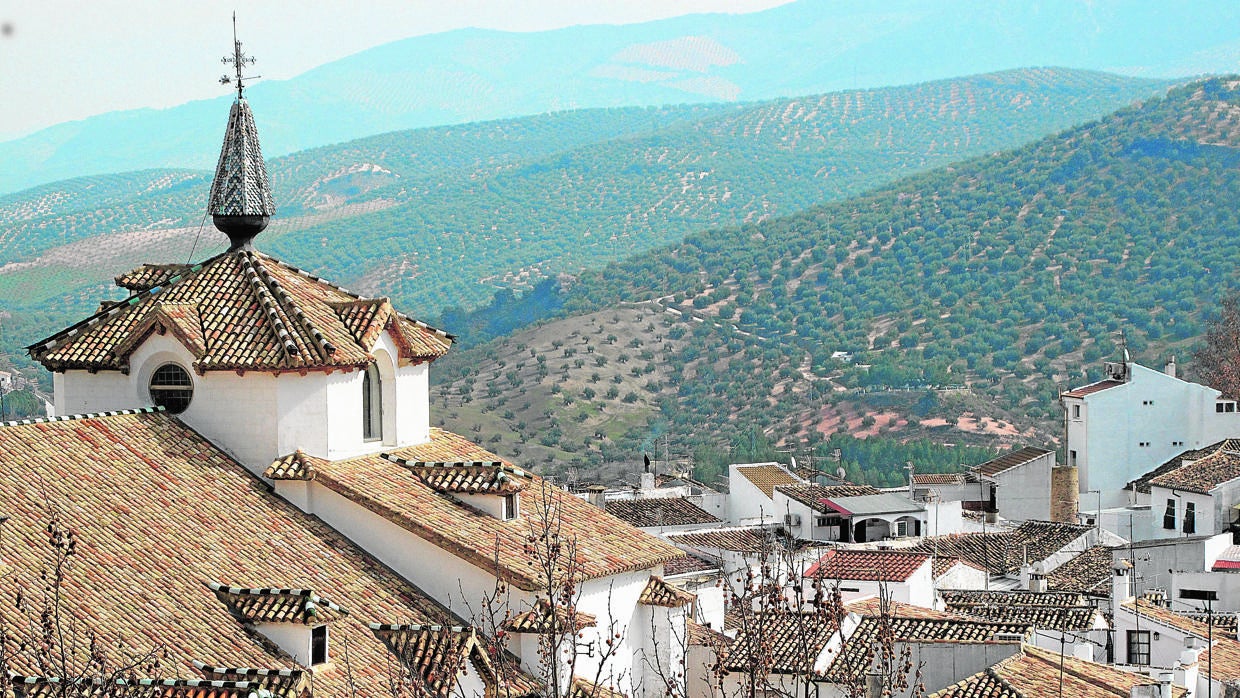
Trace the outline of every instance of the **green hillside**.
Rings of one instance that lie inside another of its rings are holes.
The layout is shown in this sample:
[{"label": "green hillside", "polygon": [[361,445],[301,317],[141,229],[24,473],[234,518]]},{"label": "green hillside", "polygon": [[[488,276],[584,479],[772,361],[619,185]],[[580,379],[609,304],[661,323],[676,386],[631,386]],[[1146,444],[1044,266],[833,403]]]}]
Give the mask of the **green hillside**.
[{"label": "green hillside", "polygon": [[[449,307],[473,308],[487,303],[498,290],[526,291],[539,279],[601,266],[713,226],[741,224],[796,212],[819,201],[846,196],[952,161],[1013,146],[1100,115],[1165,88],[1167,84],[1078,71],[1034,69],[879,90],[839,93],[755,104],[584,111],[390,134],[275,159],[269,165],[281,210],[258,247],[363,293],[392,296],[399,306],[431,319]],[[96,305],[113,275],[140,262],[181,262],[219,250],[225,238],[201,223],[208,175],[179,170],[78,179],[0,198],[0,237],[9,263],[0,268],[0,308],[13,314],[10,342],[29,341]]]},{"label": "green hillside", "polygon": [[[1136,358],[1153,365],[1169,351],[1186,357],[1216,299],[1237,285],[1240,251],[1240,80],[1225,77],[1175,89],[1165,97],[1027,146],[921,174],[876,191],[795,215],[739,227],[717,229],[581,277],[565,300],[569,311],[609,316],[629,307],[649,309],[638,330],[608,327],[608,333],[638,332],[648,355],[637,371],[663,377],[643,396],[647,375],[626,375],[617,392],[635,391],[645,411],[627,417],[622,448],[640,448],[666,432],[681,455],[723,449],[752,427],[774,443],[810,443],[834,431],[905,437],[921,434],[947,441],[1046,443],[1058,435],[1056,394],[1067,386],[1084,383],[1101,358],[1113,358],[1122,331]],[[437,367],[448,398],[468,384],[484,385],[512,338],[452,356]],[[607,460],[596,439],[586,444],[582,464]],[[604,433],[615,408],[605,401],[594,432]],[[572,317],[540,328],[548,336],[565,336],[559,325]],[[565,386],[580,380],[581,369],[569,368]],[[853,363],[831,357],[840,351],[853,353]]]}]

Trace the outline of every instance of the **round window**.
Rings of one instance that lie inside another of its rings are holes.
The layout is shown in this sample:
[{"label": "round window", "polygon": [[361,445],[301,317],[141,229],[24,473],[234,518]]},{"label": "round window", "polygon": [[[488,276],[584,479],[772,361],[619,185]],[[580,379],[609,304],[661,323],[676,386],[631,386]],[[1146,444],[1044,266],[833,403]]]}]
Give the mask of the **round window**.
[{"label": "round window", "polygon": [[154,405],[164,407],[169,413],[178,414],[184,411],[190,404],[193,394],[193,386],[191,378],[187,371],[177,364],[169,363],[158,367],[152,376],[149,386],[150,399]]}]

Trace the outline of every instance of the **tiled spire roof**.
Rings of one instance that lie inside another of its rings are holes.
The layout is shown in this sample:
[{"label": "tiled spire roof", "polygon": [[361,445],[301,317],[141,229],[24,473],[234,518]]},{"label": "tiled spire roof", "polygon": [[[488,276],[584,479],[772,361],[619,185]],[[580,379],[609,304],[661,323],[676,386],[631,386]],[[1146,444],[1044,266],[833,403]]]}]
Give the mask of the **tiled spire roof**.
[{"label": "tiled spire roof", "polygon": [[[118,282],[138,291],[125,300],[108,306],[89,318],[29,347],[32,356],[50,370],[128,370],[128,355],[152,334],[170,332],[195,356],[195,370],[269,370],[274,371],[363,366],[372,361],[371,349],[384,332],[390,333],[403,362],[429,361],[445,354],[453,337],[396,312],[387,299],[366,299],[249,248],[227,252],[191,267],[155,267],[148,265],[118,277]],[[375,306],[375,312],[356,313],[358,306]]]},{"label": "tiled spire roof", "polygon": [[232,249],[238,249],[248,244],[251,239],[265,228],[275,209],[268,176],[262,156],[253,115],[246,100],[239,96],[232,105],[222,147],[208,201],[208,210],[216,227],[227,234],[232,242]]}]

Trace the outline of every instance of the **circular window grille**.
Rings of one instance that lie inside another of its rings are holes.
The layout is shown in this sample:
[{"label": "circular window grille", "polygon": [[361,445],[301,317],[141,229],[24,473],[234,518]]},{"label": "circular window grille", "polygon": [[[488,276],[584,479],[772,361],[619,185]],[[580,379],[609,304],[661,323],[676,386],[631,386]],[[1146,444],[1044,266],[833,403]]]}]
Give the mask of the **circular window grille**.
[{"label": "circular window grille", "polygon": [[193,389],[191,378],[186,370],[176,364],[166,364],[156,369],[150,381],[149,390],[151,401],[157,406],[163,406],[169,413],[178,414],[184,411],[189,405],[192,399]]}]

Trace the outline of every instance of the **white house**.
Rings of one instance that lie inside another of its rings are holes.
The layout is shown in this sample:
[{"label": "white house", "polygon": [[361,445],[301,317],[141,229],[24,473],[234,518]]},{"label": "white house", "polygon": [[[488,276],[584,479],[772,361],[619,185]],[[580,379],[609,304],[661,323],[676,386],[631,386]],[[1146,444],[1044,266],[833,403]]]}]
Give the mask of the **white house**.
[{"label": "white house", "polygon": [[1235,508],[1240,502],[1240,452],[1227,448],[1228,442],[1224,442],[1195,459],[1181,459],[1179,467],[1149,479],[1152,512],[1150,538],[1169,538],[1200,534],[1207,535],[1235,531],[1239,511]]},{"label": "white house", "polygon": [[927,608],[933,607],[936,601],[932,571],[932,556],[926,553],[890,550],[831,549],[803,574],[805,579],[826,581],[839,586],[844,603],[867,597],[883,595],[894,601]]},{"label": "white house", "polygon": [[728,512],[731,523],[738,525],[762,525],[782,521],[783,512],[774,503],[774,491],[777,486],[806,484],[805,480],[797,476],[778,463],[770,462],[753,464],[729,464],[729,495]]},{"label": "white house", "polygon": [[1103,508],[1128,504],[1128,497],[1123,491],[1126,484],[1187,449],[1196,449],[1232,436],[1240,436],[1240,413],[1234,400],[1224,399],[1218,390],[1176,378],[1174,360],[1161,372],[1134,363],[1125,356],[1124,361],[1106,363],[1106,379],[1062,393],[1061,400],[1065,413],[1067,465],[1079,467],[1079,486],[1082,493],[1101,491]]},{"label": "white house", "polygon": [[1051,474],[1055,464],[1055,452],[1037,447],[1023,447],[971,468],[977,484],[983,493],[982,501],[987,503],[986,511],[993,511],[1003,518],[1016,522],[1051,519]]},{"label": "white house", "polygon": [[901,493],[883,492],[866,485],[828,485],[796,484],[774,486],[772,500],[778,518],[791,535],[804,540],[823,541],[862,542],[924,535],[926,527],[926,506],[910,499]]}]

